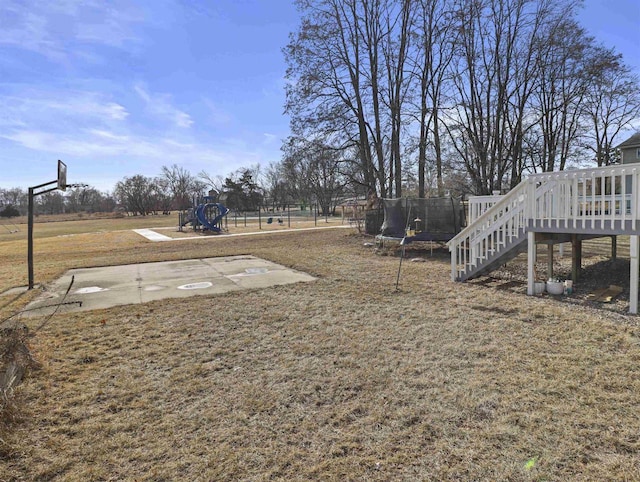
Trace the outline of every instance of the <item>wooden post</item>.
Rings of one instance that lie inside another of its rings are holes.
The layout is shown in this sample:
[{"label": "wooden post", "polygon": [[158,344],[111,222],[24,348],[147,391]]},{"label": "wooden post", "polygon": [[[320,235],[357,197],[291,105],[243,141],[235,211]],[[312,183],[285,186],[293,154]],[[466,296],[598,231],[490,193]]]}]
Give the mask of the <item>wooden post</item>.
[{"label": "wooden post", "polygon": [[639,268],[638,249],[639,239],[639,235],[630,235],[630,282],[629,305],[629,312],[632,314],[637,314],[638,310],[638,290]]},{"label": "wooden post", "polygon": [[572,279],[574,283],[579,279],[581,267],[582,247],[582,240],[578,238],[577,234],[571,234],[572,252]]},{"label": "wooden post", "polygon": [[615,261],[617,257],[617,235],[613,235],[612,237],[611,235],[611,259]]},{"label": "wooden post", "polygon": [[452,250],[450,250],[451,254],[451,281],[455,282],[457,277],[457,266],[458,246],[454,245]]},{"label": "wooden post", "polygon": [[535,269],[536,249],[535,236],[535,232],[530,231],[527,233],[528,239],[528,269],[527,292],[528,295],[534,295]]},{"label": "wooden post", "polygon": [[547,279],[553,279],[554,272],[553,269],[553,243],[548,241],[547,246]]}]

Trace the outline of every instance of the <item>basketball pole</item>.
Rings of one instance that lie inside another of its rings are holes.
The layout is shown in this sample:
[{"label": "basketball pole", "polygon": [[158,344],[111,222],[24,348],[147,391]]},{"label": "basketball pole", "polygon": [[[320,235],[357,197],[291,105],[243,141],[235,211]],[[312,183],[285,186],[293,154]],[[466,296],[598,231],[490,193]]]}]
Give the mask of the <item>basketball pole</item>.
[{"label": "basketball pole", "polygon": [[[28,290],[34,289],[33,249],[33,239],[34,197],[43,194],[57,190],[58,179],[56,180],[28,188]],[[45,189],[36,193],[34,190],[44,188],[51,185],[56,183],[56,187]]]},{"label": "basketball pole", "polygon": [[[62,161],[58,160],[58,179],[28,188],[28,244],[27,248],[28,262],[28,290],[32,290],[34,286],[33,248],[33,239],[34,197],[40,195],[58,190],[66,190],[66,165]],[[55,187],[47,187],[55,184]]]}]

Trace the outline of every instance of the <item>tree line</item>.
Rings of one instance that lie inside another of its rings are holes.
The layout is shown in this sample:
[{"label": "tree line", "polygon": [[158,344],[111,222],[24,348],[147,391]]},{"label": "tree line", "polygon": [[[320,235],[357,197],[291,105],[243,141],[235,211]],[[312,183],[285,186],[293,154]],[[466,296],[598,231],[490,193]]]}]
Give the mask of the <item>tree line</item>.
[{"label": "tree line", "polygon": [[[118,203],[111,194],[100,191],[93,187],[87,187],[77,187],[68,189],[64,194],[59,191],[54,191],[34,197],[34,209],[37,214],[50,214],[91,212],[112,212]],[[0,189],[0,217],[26,216],[28,209],[28,194],[27,189],[16,188]]]},{"label": "tree line", "polygon": [[[160,174],[156,176],[135,175],[124,178],[117,182],[112,192],[102,192],[91,186],[69,188],[66,192],[55,191],[34,197],[36,214],[89,213],[118,211],[134,215],[167,214],[175,210],[186,210],[198,203],[213,190],[220,201],[237,212],[256,211],[260,209],[275,210],[284,210],[287,205],[299,204],[303,207],[317,203],[323,214],[332,214],[343,193],[339,185],[329,184],[320,187],[315,184],[316,176],[307,172],[303,174],[312,178],[305,182],[282,178],[281,163],[273,163],[264,171],[259,164],[241,168],[225,176],[211,175],[204,171],[195,175],[180,165],[162,166]],[[26,215],[28,208],[28,191],[20,188],[0,189],[0,217],[10,217]]]},{"label": "tree line", "polygon": [[515,186],[527,172],[553,171],[591,163],[600,166],[618,162],[614,148],[621,132],[640,116],[639,81],[616,51],[598,44],[575,19],[582,2],[573,0],[296,0],[302,21],[284,51],[288,63],[286,111],[291,117],[291,136],[284,145],[283,175],[314,168],[320,176],[334,172],[335,178],[371,195],[400,198],[403,194],[444,195],[446,190],[483,195]]}]

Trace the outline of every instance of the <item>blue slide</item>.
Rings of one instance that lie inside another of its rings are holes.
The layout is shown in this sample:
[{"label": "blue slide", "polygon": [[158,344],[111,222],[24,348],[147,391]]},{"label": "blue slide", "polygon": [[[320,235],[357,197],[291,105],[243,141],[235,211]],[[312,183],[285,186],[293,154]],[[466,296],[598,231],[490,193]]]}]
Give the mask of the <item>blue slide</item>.
[{"label": "blue slide", "polygon": [[[198,222],[207,229],[218,233],[222,231],[221,227],[219,225],[223,217],[227,215],[230,209],[219,203],[207,202],[206,203],[198,205],[195,212]],[[212,213],[216,213],[215,217],[211,220]],[[208,201],[207,197],[205,197],[205,201]]]}]

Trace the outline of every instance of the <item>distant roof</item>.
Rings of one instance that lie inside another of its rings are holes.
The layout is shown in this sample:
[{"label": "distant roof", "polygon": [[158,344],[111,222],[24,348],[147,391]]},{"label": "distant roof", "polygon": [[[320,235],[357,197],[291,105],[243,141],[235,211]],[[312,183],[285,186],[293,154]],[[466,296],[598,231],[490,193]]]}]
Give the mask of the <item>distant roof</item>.
[{"label": "distant roof", "polygon": [[628,139],[623,142],[616,147],[618,148],[626,148],[640,146],[640,132],[637,132]]}]

